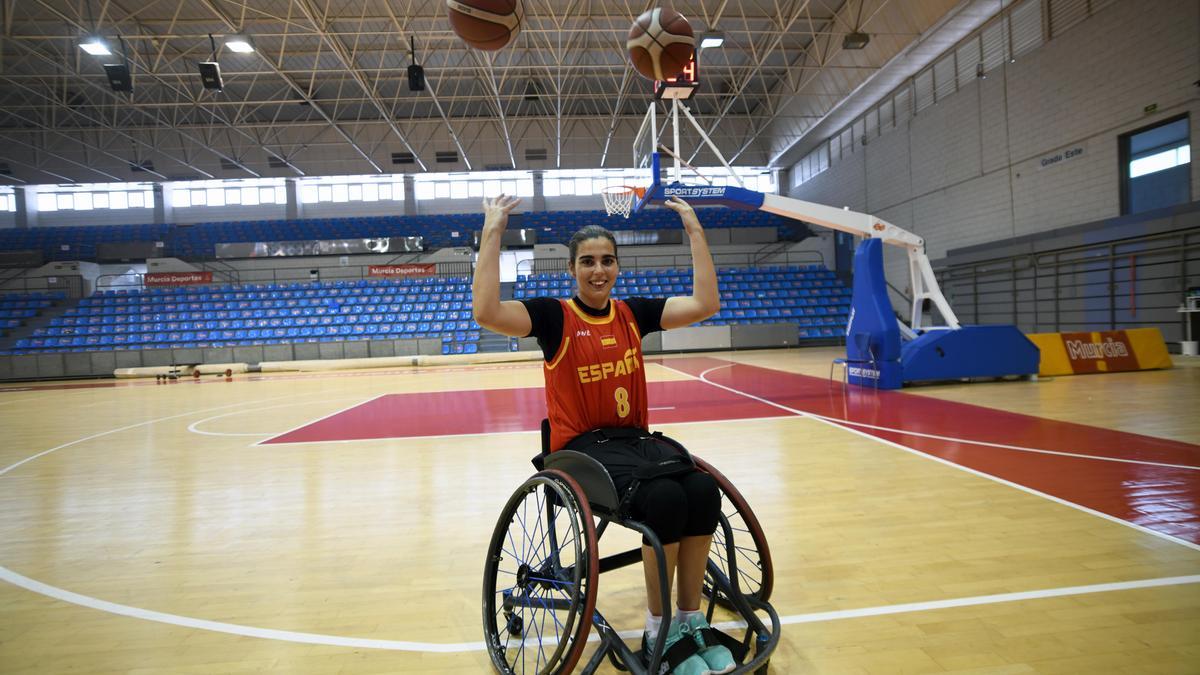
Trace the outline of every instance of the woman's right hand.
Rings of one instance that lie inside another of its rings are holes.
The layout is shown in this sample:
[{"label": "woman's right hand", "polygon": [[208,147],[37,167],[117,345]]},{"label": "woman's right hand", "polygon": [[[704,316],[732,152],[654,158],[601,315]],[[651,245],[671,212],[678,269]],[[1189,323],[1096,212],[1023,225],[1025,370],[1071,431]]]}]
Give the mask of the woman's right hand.
[{"label": "woman's right hand", "polygon": [[503,232],[507,225],[509,213],[519,205],[520,198],[502,194],[493,198],[485,198],[483,202],[484,222],[484,229],[497,229]]}]

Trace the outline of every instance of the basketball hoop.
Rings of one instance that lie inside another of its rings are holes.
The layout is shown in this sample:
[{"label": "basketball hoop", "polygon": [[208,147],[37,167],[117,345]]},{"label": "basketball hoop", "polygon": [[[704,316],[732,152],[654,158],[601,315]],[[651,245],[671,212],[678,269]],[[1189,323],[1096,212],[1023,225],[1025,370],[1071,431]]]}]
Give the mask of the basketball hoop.
[{"label": "basketball hoop", "polygon": [[645,188],[630,186],[609,186],[601,189],[601,194],[607,215],[620,215],[629,218],[636,198],[640,199],[645,193]]}]

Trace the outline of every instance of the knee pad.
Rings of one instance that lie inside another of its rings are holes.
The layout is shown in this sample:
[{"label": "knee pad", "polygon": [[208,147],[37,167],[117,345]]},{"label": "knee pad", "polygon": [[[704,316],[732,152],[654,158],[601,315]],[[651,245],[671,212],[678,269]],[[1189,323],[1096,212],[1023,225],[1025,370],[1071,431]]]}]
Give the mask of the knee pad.
[{"label": "knee pad", "polygon": [[[664,545],[678,542],[683,536],[689,509],[685,490],[679,482],[669,478],[662,478],[641,483],[633,495],[631,516],[645,524],[653,531]],[[643,537],[643,543],[648,544]]]},{"label": "knee pad", "polygon": [[697,470],[683,477],[679,481],[686,498],[688,506],[687,513],[688,517],[682,531],[683,536],[704,536],[714,534],[721,511],[721,493],[716,481],[711,475]]}]

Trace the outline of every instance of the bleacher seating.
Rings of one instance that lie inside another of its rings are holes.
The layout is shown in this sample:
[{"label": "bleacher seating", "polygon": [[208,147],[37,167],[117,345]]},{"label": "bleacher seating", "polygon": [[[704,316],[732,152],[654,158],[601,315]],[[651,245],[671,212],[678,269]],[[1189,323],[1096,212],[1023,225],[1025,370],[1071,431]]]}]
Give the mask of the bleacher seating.
[{"label": "bleacher seating", "polygon": [[[108,291],[84,300],[29,337],[18,340],[8,354],[172,348],[200,348],[341,341],[425,338],[441,339],[443,354],[478,353],[481,329],[471,317],[470,281],[468,277],[337,281],[231,286],[156,288],[139,291]],[[843,334],[851,295],[831,271],[818,266],[771,266],[718,269],[723,309],[703,325],[797,323],[801,340],[837,339]],[[616,297],[681,295],[691,293],[691,271],[686,269],[623,271],[614,292]],[[568,297],[575,282],[566,272],[519,276],[512,293],[515,299],[544,295]],[[0,312],[35,312],[63,294],[52,297],[8,296],[0,302]]]},{"label": "bleacher seating", "polygon": [[24,324],[25,320],[37,316],[39,312],[66,298],[66,293],[62,291],[43,291],[39,292],[5,293],[0,295],[0,337],[6,336],[8,331]]},{"label": "bleacher seating", "polygon": [[[838,280],[833,272],[819,266],[767,266],[754,268],[730,268],[718,270],[722,310],[701,325],[724,325],[778,323],[798,323],[800,340],[835,339],[843,337],[852,293]],[[623,271],[614,290],[615,297],[647,296],[658,297],[691,293],[691,271],[681,269]],[[567,272],[526,275],[518,278],[513,297],[519,299],[544,295],[568,297],[575,283]]]},{"label": "bleacher seating", "polygon": [[124,225],[82,226],[41,227],[0,229],[0,250],[40,250],[45,260],[95,260],[99,243],[146,241],[168,241],[173,225]]},{"label": "bleacher seating", "polygon": [[[164,243],[163,255],[188,259],[212,259],[217,243],[352,239],[385,237],[422,236],[426,249],[472,245],[471,233],[482,225],[482,216],[476,213],[442,215],[357,217],[260,221],[210,222],[187,225],[142,225],[9,228],[0,230],[0,250],[40,250],[46,260],[95,260],[97,244],[104,242],[160,241]],[[586,224],[600,224],[614,230],[635,231],[679,228],[678,217],[667,209],[652,209],[633,214],[629,219],[610,218],[602,211],[523,212],[521,227],[537,229],[539,243],[567,243],[574,232]],[[719,208],[701,209],[705,228],[773,227],[785,239],[797,223],[769,213]]]},{"label": "bleacher seating", "polygon": [[168,348],[198,348],[403,338],[441,338],[443,353],[472,353],[477,351],[481,331],[471,318],[469,278],[335,281],[304,283],[147,289],[133,292],[109,291],[84,300],[29,338],[18,340],[10,353],[73,352]]}]

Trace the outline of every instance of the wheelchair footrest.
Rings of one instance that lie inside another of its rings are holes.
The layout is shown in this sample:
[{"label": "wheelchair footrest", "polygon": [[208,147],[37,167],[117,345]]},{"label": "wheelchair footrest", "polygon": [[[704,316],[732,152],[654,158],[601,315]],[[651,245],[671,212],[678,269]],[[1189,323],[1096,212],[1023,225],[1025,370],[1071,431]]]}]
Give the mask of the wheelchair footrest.
[{"label": "wheelchair footrest", "polygon": [[[743,664],[749,648],[740,640],[712,627],[701,629],[701,634],[706,644],[712,646],[718,644],[729,649],[735,661],[739,665]],[[700,647],[693,639],[681,639],[673,645],[667,648],[662,660],[667,667],[665,672],[669,672],[692,655],[699,653]],[[643,635],[641,648],[634,653],[643,666],[648,666],[649,660],[646,642]]]}]

